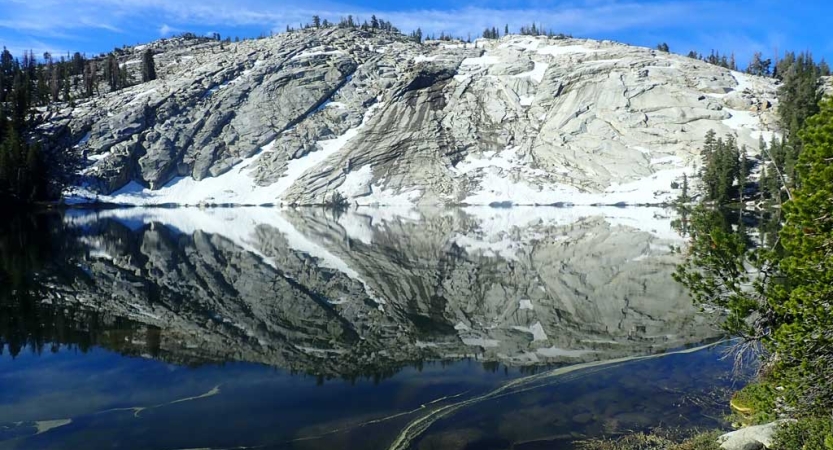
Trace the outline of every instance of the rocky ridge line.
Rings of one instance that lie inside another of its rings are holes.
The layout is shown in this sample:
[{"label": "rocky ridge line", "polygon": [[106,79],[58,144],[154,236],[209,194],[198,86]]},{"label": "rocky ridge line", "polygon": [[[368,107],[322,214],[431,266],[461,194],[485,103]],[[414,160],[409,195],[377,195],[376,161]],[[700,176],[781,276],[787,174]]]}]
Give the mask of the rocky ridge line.
[{"label": "rocky ridge line", "polygon": [[679,194],[672,185],[696,167],[704,134],[712,128],[720,135],[732,134],[755,155],[760,135],[768,139],[775,133],[776,82],[735,72],[678,55],[606,41],[519,36],[465,43],[431,42],[420,44],[388,32],[333,28],[295,32],[218,47],[210,44],[158,49],[156,59],[161,79],[113,92],[52,114],[39,132],[84,154],[88,162],[81,188],[69,195],[69,201],[104,201],[129,204],[325,204],[337,195],[357,204],[555,204],[663,203]]}]

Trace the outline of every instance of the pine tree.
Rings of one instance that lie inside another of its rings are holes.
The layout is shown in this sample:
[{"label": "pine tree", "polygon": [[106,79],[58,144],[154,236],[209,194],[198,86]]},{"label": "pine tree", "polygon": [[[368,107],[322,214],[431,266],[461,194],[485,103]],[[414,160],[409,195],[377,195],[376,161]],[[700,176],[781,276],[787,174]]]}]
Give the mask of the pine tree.
[{"label": "pine tree", "polygon": [[687,174],[683,173],[683,181],[681,187],[680,203],[685,204],[690,201],[689,192],[689,184]]},{"label": "pine tree", "polygon": [[67,63],[62,56],[60,65],[61,73],[61,85],[63,92],[63,98],[65,102],[71,102],[70,93],[70,79],[69,68]]},{"label": "pine tree", "polygon": [[821,104],[820,112],[809,119],[800,136],[804,146],[797,169],[802,183],[794,192],[793,199],[784,205],[785,223],[780,235],[782,246],[786,255],[779,266],[787,283],[776,285],[770,303],[775,319],[773,330],[774,349],[780,357],[776,369],[781,377],[788,377],[787,389],[797,389],[796,396],[802,400],[802,412],[818,408],[828,414],[832,406],[833,380],[829,377],[833,370],[829,349],[833,342],[833,310],[830,306],[830,300],[833,296],[833,259],[829,256],[833,245],[833,173],[830,169],[833,158],[833,100],[829,99]]},{"label": "pine tree", "polygon": [[72,104],[71,88],[73,84],[74,63],[79,59],[70,55],[56,62],[47,52],[43,62],[38,62],[33,51],[25,51],[21,63],[5,49],[0,55],[0,147],[0,200],[12,199],[25,202],[44,199],[50,195],[48,183],[53,182],[52,194],[61,191],[59,178],[50,180],[46,173],[58,173],[65,165],[60,161],[54,160],[45,165],[44,155],[38,142],[30,143],[28,137],[35,122],[34,106],[49,104],[51,100],[59,101],[61,92],[64,99]]},{"label": "pine tree", "polygon": [[142,59],[142,82],[148,82],[156,79],[157,77],[155,66],[154,58],[152,50],[148,48],[143,54]]},{"label": "pine tree", "polygon": [[746,72],[753,75],[760,76],[769,76],[770,74],[771,60],[769,59],[764,60],[761,52],[755,52],[747,68]]},{"label": "pine tree", "polygon": [[818,103],[821,99],[821,94],[818,89],[820,73],[819,69],[815,64],[811,55],[806,53],[798,54],[788,53],[778,65],[778,73],[783,83],[778,92],[779,104],[778,110],[782,127],[786,128],[788,139],[796,140],[798,131],[802,128],[807,118],[819,112]]},{"label": "pine tree", "polygon": [[109,86],[111,91],[117,90],[119,86],[120,74],[120,67],[116,58],[113,53],[109,54],[105,63],[104,70],[104,76]]},{"label": "pine tree", "polygon": [[511,33],[509,33],[509,28],[508,24],[506,24],[504,30],[504,35],[507,36]]},{"label": "pine tree", "polygon": [[83,55],[79,52],[74,52],[72,59],[72,70],[71,75],[81,75],[85,67],[85,59]]},{"label": "pine tree", "polygon": [[12,125],[15,130],[24,130],[26,115],[29,109],[30,103],[29,104],[30,96],[28,90],[28,84],[25,80],[25,76],[22,70],[15,73],[10,96],[6,99],[10,102],[11,110],[10,114]]},{"label": "pine tree", "polygon": [[744,193],[748,180],[749,172],[747,151],[745,146],[743,146],[740,151],[739,160],[738,180],[739,190],[739,197],[742,204],[744,201]]},{"label": "pine tree", "polygon": [[14,59],[10,52],[4,47],[2,53],[0,53],[0,104],[2,104],[6,101],[11,89],[11,85],[14,75],[13,66],[14,68]]},{"label": "pine tree", "polygon": [[58,67],[54,64],[50,60],[48,68],[49,68],[50,76],[49,90],[51,95],[52,102],[59,102],[59,93],[60,89]]},{"label": "pine tree", "polygon": [[96,81],[96,65],[95,61],[89,61],[84,70],[84,79],[85,95],[88,97],[92,97],[94,94],[94,89]]},{"label": "pine tree", "polygon": [[312,23],[313,27],[318,28],[320,28],[321,23],[320,21],[320,17],[317,15],[313,15],[312,19]]},{"label": "pine tree", "polygon": [[774,198],[774,192],[772,189],[772,180],[774,169],[771,165],[772,164],[770,152],[762,135],[759,139],[759,152],[761,156],[761,174],[759,178],[759,189],[762,200]]},{"label": "pine tree", "polygon": [[819,75],[822,76],[830,76],[831,74],[831,70],[827,62],[822,58],[818,65],[819,71]]},{"label": "pine tree", "polygon": [[40,105],[48,105],[50,98],[50,93],[49,88],[47,84],[47,77],[45,67],[44,65],[39,65],[38,69],[37,80],[37,92],[38,102],[36,102]]},{"label": "pine tree", "polygon": [[704,147],[702,152],[703,164],[701,171],[705,198],[720,204],[725,204],[733,199],[735,181],[741,182],[741,153],[733,136],[727,135],[725,139],[719,138],[715,140],[715,133],[711,130],[705,135]]}]

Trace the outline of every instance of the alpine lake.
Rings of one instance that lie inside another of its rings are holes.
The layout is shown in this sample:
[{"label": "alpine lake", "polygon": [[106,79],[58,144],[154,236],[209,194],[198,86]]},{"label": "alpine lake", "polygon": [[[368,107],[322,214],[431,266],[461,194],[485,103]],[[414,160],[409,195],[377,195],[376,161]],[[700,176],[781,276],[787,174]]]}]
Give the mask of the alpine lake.
[{"label": "alpine lake", "polygon": [[728,396],[745,380],[734,372],[716,312],[701,311],[671,275],[683,256],[685,243],[673,211],[660,208],[575,207],[353,208],[346,210],[239,208],[70,209],[60,212],[3,215],[0,238],[0,449],[524,449],[571,449],[582,439],[619,435],[661,426],[680,430],[721,426],[728,411]]}]

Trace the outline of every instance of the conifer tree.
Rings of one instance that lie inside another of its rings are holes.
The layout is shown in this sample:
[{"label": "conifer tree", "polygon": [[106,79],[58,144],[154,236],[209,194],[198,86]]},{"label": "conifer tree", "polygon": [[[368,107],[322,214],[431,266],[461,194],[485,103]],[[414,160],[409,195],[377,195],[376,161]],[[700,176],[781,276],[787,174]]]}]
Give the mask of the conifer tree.
[{"label": "conifer tree", "polygon": [[827,62],[822,58],[818,65],[819,71],[819,75],[822,76],[830,76],[831,74],[831,70]]},{"label": "conifer tree", "polygon": [[37,78],[37,89],[38,105],[47,105],[50,100],[50,92],[46,80],[47,80],[46,71],[44,65],[39,65],[38,69]]},{"label": "conifer tree", "polygon": [[802,128],[806,119],[819,112],[818,104],[821,99],[821,94],[818,88],[820,75],[820,69],[815,64],[811,55],[806,53],[799,54],[787,53],[782,61],[778,65],[778,74],[783,83],[778,92],[779,102],[778,110],[781,124],[787,131],[788,139],[796,140],[798,131]]},{"label": "conifer tree", "polygon": [[739,197],[742,204],[744,201],[744,193],[748,180],[749,172],[747,151],[745,146],[743,146],[740,151],[739,158],[738,180],[739,192]]},{"label": "conifer tree", "polygon": [[785,204],[785,224],[779,236],[786,256],[779,264],[787,283],[776,285],[770,303],[775,318],[773,330],[774,348],[780,357],[776,368],[778,375],[788,380],[787,389],[796,389],[802,402],[802,410],[818,409],[827,415],[833,405],[833,360],[830,356],[830,347],[833,343],[833,310],[830,306],[830,300],[833,296],[833,259],[829,256],[833,245],[833,171],[830,166],[833,159],[833,100],[829,99],[821,104],[819,113],[810,118],[800,135],[804,146],[797,169],[802,184],[794,191],[793,199]]},{"label": "conifer tree", "polygon": [[49,89],[51,96],[52,102],[59,102],[59,93],[60,89],[58,68],[56,64],[53,64],[50,59],[49,67],[50,77]]},{"label": "conifer tree", "polygon": [[104,68],[104,76],[112,92],[119,88],[120,76],[120,67],[116,58],[114,54],[110,53],[107,58]]},{"label": "conifer tree", "polygon": [[72,100],[70,90],[70,81],[68,71],[65,67],[64,74],[62,83],[63,93],[63,98],[65,102],[72,103]]},{"label": "conifer tree", "polygon": [[681,187],[681,194],[679,199],[680,203],[685,204],[690,201],[689,190],[689,185],[688,178],[686,172],[683,175],[683,181]]},{"label": "conifer tree", "polygon": [[142,81],[145,82],[151,81],[156,79],[157,77],[155,66],[154,58],[152,49],[147,48],[143,54],[142,59]]},{"label": "conifer tree", "polygon": [[737,181],[740,185],[742,180],[741,171],[741,153],[733,136],[727,135],[725,139],[721,138],[715,139],[715,133],[711,129],[706,135],[702,153],[703,161],[703,166],[701,170],[705,198],[720,204],[726,204],[734,198],[734,186]]},{"label": "conifer tree", "polygon": [[92,97],[94,94],[94,90],[96,85],[97,71],[96,61],[89,61],[85,69],[84,76],[85,93],[87,97]]},{"label": "conifer tree", "polygon": [[747,68],[746,72],[753,75],[760,76],[769,76],[770,74],[771,60],[769,59],[764,60],[761,52],[755,52]]},{"label": "conifer tree", "polygon": [[71,75],[81,75],[85,67],[85,59],[83,55],[79,52],[74,52],[72,59],[72,70]]}]

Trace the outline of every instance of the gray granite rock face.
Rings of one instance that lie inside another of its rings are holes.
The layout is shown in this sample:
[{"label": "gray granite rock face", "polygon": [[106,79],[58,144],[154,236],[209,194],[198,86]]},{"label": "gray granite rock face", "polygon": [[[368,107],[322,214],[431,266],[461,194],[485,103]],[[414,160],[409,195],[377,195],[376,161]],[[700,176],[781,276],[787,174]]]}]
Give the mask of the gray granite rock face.
[{"label": "gray granite rock face", "polygon": [[754,426],[749,426],[723,435],[719,437],[720,447],[725,450],[744,450],[768,448],[772,448],[773,442],[773,438],[779,426],[783,425],[786,422],[782,420],[766,424]]},{"label": "gray granite rock face", "polygon": [[[332,28],[289,33],[234,44],[204,43],[192,46],[155,42],[160,79],[88,100],[50,115],[41,132],[95,158],[84,174],[94,193],[109,195],[132,180],[153,192],[179,176],[202,180],[244,168],[239,162],[257,155],[245,168],[252,187],[282,186],[269,194],[268,202],[301,205],[322,204],[337,191],[356,204],[485,204],[495,201],[539,203],[593,203],[593,195],[627,192],[627,183],[650,183],[652,191],[639,197],[648,203],[660,203],[676,194],[670,185],[686,171],[694,173],[704,133],[732,134],[754,154],[760,137],[775,134],[776,86],[772,80],[749,76],[676,55],[604,41],[515,36],[473,44],[436,42],[418,44],[390,33]],[[329,140],[345,137],[334,151],[323,151]],[[202,203],[224,197],[213,191],[196,200]],[[246,203],[246,195],[237,195],[229,202]]]}]

